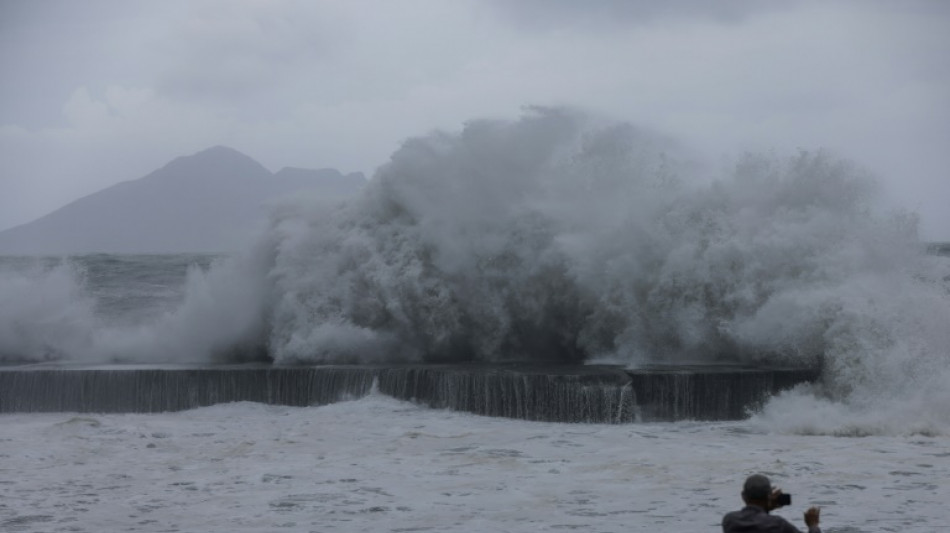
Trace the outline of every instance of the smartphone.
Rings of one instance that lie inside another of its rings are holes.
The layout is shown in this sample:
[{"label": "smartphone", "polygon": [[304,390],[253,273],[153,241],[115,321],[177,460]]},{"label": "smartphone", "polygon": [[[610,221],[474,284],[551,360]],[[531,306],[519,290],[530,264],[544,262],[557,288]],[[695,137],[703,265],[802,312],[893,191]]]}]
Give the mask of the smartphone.
[{"label": "smartphone", "polygon": [[791,495],[783,493],[779,494],[775,500],[775,504],[778,506],[786,506],[791,505]]}]

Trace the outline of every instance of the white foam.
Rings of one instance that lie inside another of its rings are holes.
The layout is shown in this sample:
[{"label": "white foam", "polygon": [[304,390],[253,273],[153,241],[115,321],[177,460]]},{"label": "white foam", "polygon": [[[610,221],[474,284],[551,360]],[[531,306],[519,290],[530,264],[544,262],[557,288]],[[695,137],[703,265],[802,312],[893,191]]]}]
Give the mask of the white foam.
[{"label": "white foam", "polygon": [[747,474],[761,471],[793,496],[794,506],[775,512],[802,527],[801,512],[809,505],[821,505],[825,531],[893,531],[929,533],[945,527],[949,469],[947,438],[922,436],[849,438],[768,434],[748,423],[686,423],[615,426],[532,423],[424,409],[380,396],[316,408],[292,408],[243,403],[158,415],[0,415],[2,464],[0,529],[29,533],[62,529],[79,532],[136,530],[225,532],[290,531],[508,531],[512,533],[567,530],[615,532],[670,530],[718,530],[722,514],[740,508],[740,485]]},{"label": "white foam", "polygon": [[32,360],[53,360],[75,356],[80,358],[91,355],[94,350],[94,336],[98,323],[95,312],[95,302],[83,289],[82,274],[72,263],[59,263],[46,268],[38,264],[32,264],[24,270],[3,272],[0,276],[0,361],[21,359],[25,353]]}]

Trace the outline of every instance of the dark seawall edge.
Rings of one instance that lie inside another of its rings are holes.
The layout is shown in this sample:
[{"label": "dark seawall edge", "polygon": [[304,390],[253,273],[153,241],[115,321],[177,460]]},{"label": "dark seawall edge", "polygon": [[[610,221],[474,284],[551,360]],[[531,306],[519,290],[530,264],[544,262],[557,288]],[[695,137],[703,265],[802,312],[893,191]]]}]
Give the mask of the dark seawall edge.
[{"label": "dark seawall edge", "polygon": [[739,420],[779,391],[819,379],[819,369],[757,367],[737,365],[656,365],[633,369],[617,365],[563,365],[509,363],[281,366],[260,364],[222,365],[190,364],[125,364],[89,365],[44,363],[0,367],[0,413],[28,412],[145,413],[177,411],[223,403],[245,401],[294,406],[324,405],[365,396],[374,391],[434,408],[462,411],[482,415],[537,421],[581,423],[619,423],[688,420]]}]

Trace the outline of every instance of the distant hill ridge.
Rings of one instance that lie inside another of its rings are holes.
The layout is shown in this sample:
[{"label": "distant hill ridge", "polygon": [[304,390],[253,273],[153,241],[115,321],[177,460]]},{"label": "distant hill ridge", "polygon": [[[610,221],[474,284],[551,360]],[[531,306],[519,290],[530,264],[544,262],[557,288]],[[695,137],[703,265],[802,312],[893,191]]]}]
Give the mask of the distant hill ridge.
[{"label": "distant hill ridge", "polygon": [[0,232],[0,255],[37,255],[95,253],[156,253],[225,252],[239,249],[266,218],[266,204],[282,197],[304,193],[309,197],[341,198],[355,195],[367,181],[361,173],[343,174],[334,169],[314,169],[285,168],[274,174],[252,158],[231,148],[216,146],[191,155],[177,158],[142,178],[119,183],[74,201],[34,221]]}]

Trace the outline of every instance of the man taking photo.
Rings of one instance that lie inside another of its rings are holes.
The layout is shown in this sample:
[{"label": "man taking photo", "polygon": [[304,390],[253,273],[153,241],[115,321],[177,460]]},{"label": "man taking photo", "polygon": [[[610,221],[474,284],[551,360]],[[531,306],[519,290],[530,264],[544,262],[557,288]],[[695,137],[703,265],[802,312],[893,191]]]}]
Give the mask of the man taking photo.
[{"label": "man taking photo", "polygon": [[[773,489],[770,480],[764,475],[757,474],[748,477],[745,481],[742,493],[742,497],[746,505],[743,509],[725,514],[722,523],[723,533],[801,533],[799,529],[783,518],[769,514],[770,510],[790,504],[790,497],[782,494],[781,490]],[[811,506],[804,514],[804,520],[809,533],[821,533],[819,526],[819,519],[820,509]]]}]

